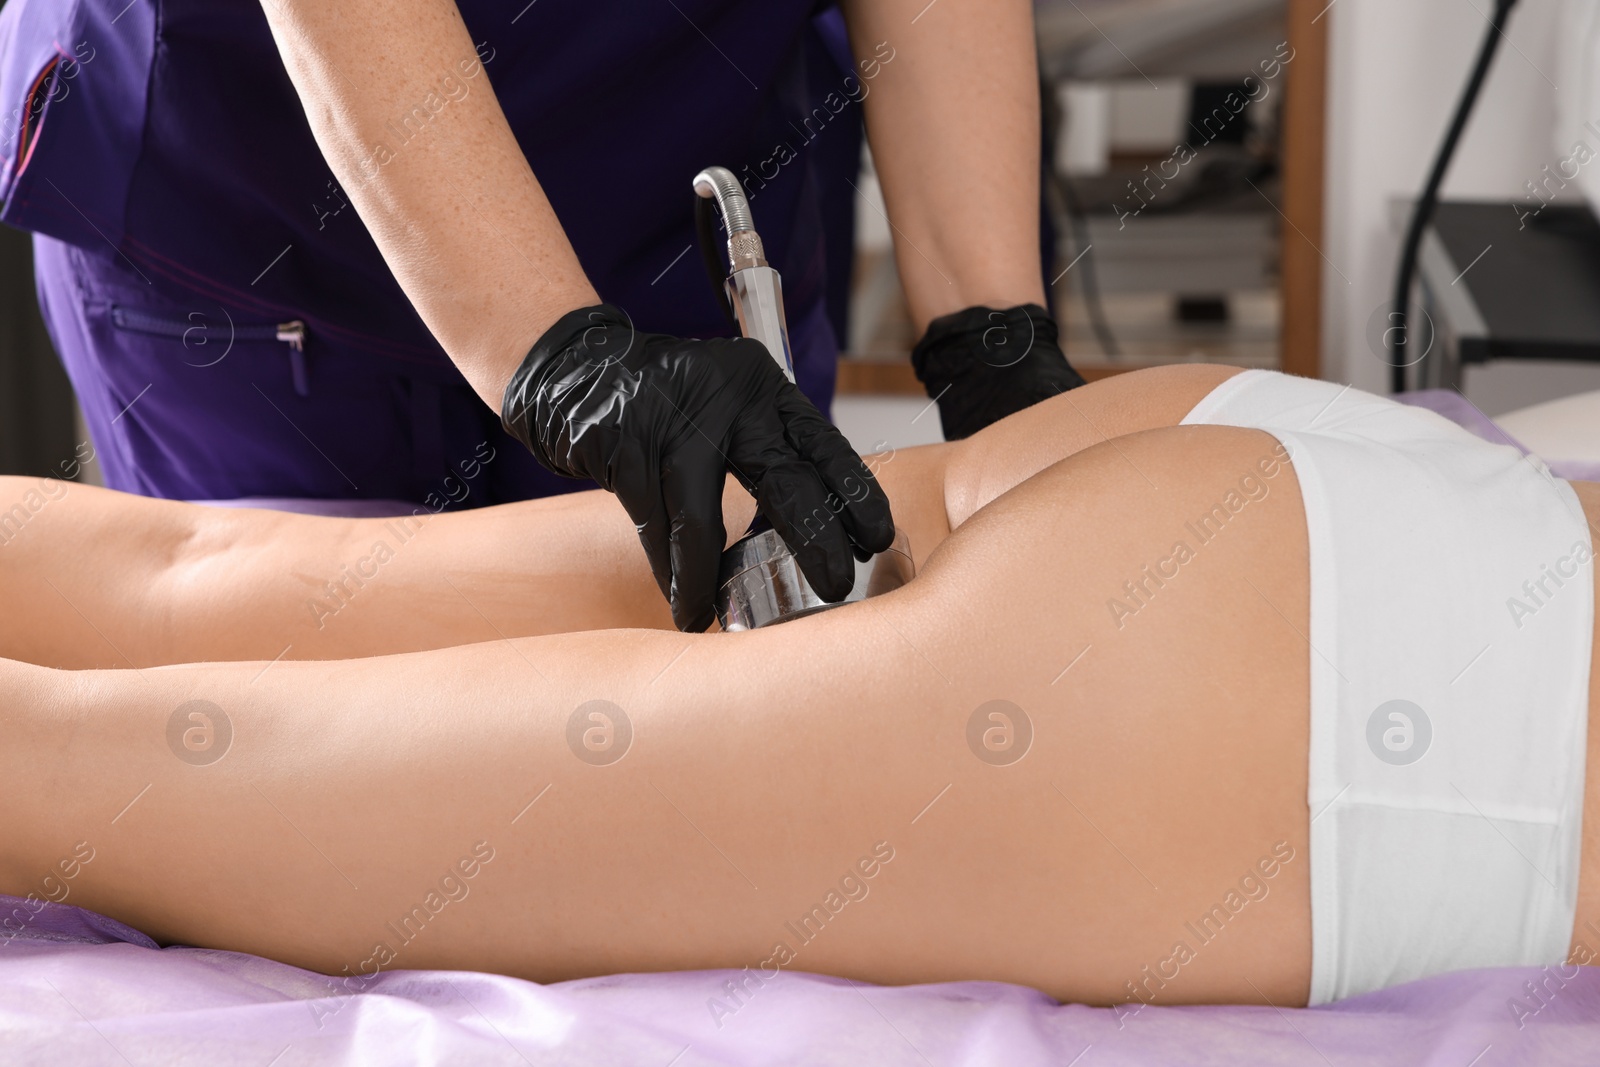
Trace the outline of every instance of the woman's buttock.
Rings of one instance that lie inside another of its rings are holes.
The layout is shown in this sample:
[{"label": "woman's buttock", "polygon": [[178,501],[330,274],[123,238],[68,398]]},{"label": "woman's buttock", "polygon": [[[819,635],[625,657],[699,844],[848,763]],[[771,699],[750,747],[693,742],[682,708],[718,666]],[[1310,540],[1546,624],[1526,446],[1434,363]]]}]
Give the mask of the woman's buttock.
[{"label": "woman's buttock", "polygon": [[980,974],[1000,976],[984,959],[1035,960],[1007,977],[1085,1002],[1306,1002],[1311,967],[1307,782],[1309,664],[1307,540],[1296,475],[1275,438],[1260,431],[1207,426],[1152,430],[1097,445],[1043,471],[975,515],[940,549],[893,618],[925,656],[920,671],[940,670],[957,696],[939,701],[943,733],[962,733],[972,756],[953,766],[951,794],[936,807],[939,836],[905,854],[904,872],[926,863],[930,898],[908,893],[900,902],[944,931],[937,948],[973,960]]}]

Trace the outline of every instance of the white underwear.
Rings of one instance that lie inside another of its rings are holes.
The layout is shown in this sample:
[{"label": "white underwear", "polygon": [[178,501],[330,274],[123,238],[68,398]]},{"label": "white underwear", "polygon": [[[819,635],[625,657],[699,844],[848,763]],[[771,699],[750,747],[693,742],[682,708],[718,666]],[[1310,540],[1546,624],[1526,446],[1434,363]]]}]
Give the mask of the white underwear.
[{"label": "white underwear", "polygon": [[1591,537],[1576,493],[1535,458],[1483,441],[1435,414],[1338,385],[1252,369],[1227,380],[1197,405],[1183,423],[1248,427],[1270,432],[1288,449],[1302,494],[1310,541],[1310,862],[1313,947],[1310,1003],[1318,1004],[1440,973],[1472,967],[1559,964],[1572,937],[1578,883],[1594,600]]}]

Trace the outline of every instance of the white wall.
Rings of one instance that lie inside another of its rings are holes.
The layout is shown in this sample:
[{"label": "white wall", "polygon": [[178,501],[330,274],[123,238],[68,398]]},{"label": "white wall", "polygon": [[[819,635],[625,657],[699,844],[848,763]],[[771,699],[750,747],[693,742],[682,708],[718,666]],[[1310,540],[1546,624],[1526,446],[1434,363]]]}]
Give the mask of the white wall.
[{"label": "white wall", "polygon": [[[1399,239],[1389,220],[1389,203],[1395,196],[1414,197],[1421,187],[1485,31],[1492,0],[1335,0],[1328,13],[1330,32],[1326,226],[1322,248],[1325,258],[1324,376],[1378,392],[1388,391],[1388,367],[1367,345],[1367,321],[1389,300]],[[1524,183],[1561,158],[1555,147],[1560,34],[1563,0],[1521,0],[1443,190],[1446,197],[1521,200]],[[1501,367],[1467,373],[1467,396],[1491,412],[1576,390],[1600,388],[1600,368]],[[1595,100],[1592,117],[1600,117],[1600,100]]]}]

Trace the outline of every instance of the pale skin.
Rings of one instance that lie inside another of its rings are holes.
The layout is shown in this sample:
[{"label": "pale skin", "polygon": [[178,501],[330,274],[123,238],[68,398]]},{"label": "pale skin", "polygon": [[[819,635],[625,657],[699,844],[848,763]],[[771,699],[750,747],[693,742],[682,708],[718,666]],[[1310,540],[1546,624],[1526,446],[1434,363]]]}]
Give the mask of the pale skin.
[{"label": "pale skin", "polygon": [[[783,967],[891,983],[985,978],[1030,984],[1064,1000],[1120,1002],[1244,876],[1267,889],[1153,993],[1155,1002],[1305,1003],[1311,973],[1306,791],[1308,583],[1304,516],[1292,465],[1279,464],[1266,496],[1121,629],[1105,601],[1172,542],[1180,525],[1276,450],[1261,431],[1175,425],[1230,369],[1184,366],[1129,375],[1054,398],[960,443],[907,451],[876,464],[921,568],[909,586],[869,601],[752,634],[682,635],[666,626],[621,507],[603,493],[436,517],[318,632],[303,604],[310,575],[322,581],[384,534],[379,523],[203,509],[69,486],[0,545],[0,595],[17,606],[0,625],[0,692],[7,742],[0,750],[0,798],[11,829],[0,848],[0,892],[28,894],[84,841],[94,858],[76,867],[68,898],[169,940],[248,951],[336,974],[391,967],[484,969],[545,981],[621,971],[761,967],[781,938],[795,950]],[[981,762],[966,741],[973,709],[998,698],[1022,707],[1035,728],[1027,756],[1006,767]],[[221,761],[199,767],[176,758],[166,738],[173,709],[198,698],[224,708],[235,737]],[[625,757],[604,767],[579,760],[565,737],[572,710],[597,698],[622,707],[635,732]],[[408,944],[388,929],[482,841],[494,856]],[[867,897],[847,905],[805,944],[786,929],[879,847]],[[1600,789],[1589,775],[1577,940],[1600,916]],[[1600,515],[1600,486],[1577,485],[1591,523]],[[506,530],[547,546],[539,570]],[[1591,681],[1591,764],[1597,757],[1599,691]],[[36,483],[0,481],[6,509]],[[573,576],[599,590],[593,604],[578,603]],[[750,505],[730,492],[729,529]],[[392,961],[373,963],[376,942],[395,948]]]},{"label": "pale skin", "polygon": [[[534,342],[563,314],[600,301],[508,125],[454,0],[340,0],[336,3],[263,2],[263,9],[321,151],[408,297],[442,346],[485,402],[498,411],[506,383]],[[1031,6],[1022,0],[927,5],[925,0],[854,0],[844,5],[857,58],[869,59],[880,41],[895,49],[893,61],[880,67],[865,101],[867,127],[896,235],[897,259],[917,330],[935,317],[975,305],[1005,306],[1044,302],[1038,243],[1038,104]],[[394,139],[384,126],[437,89],[446,72],[469,86],[420,137],[379,165],[373,147]]]}]

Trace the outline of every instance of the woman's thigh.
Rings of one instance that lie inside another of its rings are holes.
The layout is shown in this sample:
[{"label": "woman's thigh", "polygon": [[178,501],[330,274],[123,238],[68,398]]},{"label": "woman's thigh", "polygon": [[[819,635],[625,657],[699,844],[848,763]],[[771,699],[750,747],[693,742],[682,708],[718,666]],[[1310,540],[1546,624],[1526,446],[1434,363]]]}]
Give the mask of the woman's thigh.
[{"label": "woman's thigh", "polygon": [[[362,520],[342,520],[249,509],[219,509],[155,500],[54,480],[0,478],[0,599],[27,605],[27,610],[0,614],[0,656],[63,668],[116,668],[214,660],[347,658],[417,651],[494,639],[617,627],[668,628],[671,620],[626,515],[611,495],[597,491],[469,511]],[[1138,372],[1092,385],[1019,413],[965,441],[869,456],[867,462],[889,495],[919,563],[979,506],[1061,458],[1117,434],[1176,422],[1231,369],[1185,366]],[[723,511],[730,537],[739,536],[755,511],[752,499],[730,478]]]},{"label": "woman's thigh", "polygon": [[[383,519],[339,519],[254,509],[213,508],[145,498],[59,480],[0,477],[0,601],[25,607],[0,614],[0,656],[64,669],[123,668],[203,661],[339,659],[417,651],[512,637],[612,628],[671,628],[670,612],[652,576],[632,523],[611,494],[594,491],[461,512],[415,514]],[[945,535],[942,481],[944,445],[869,458],[895,499],[897,517],[922,555]],[[730,538],[740,536],[755,512],[753,499],[730,477],[723,507]]]},{"label": "woman's thigh", "polygon": [[73,883],[74,899],[172,940],[252,951],[331,972],[434,966],[488,969],[545,980],[619,971],[719,967],[812,970],[885,983],[980,978],[1022,982],[1077,1001],[1305,1000],[1310,960],[1305,798],[1308,664],[1305,527],[1292,471],[1257,472],[1276,445],[1259,432],[1207,427],[1153,431],[1097,447],[1049,468],[990,505],[948,539],[916,582],[890,595],[780,627],[733,636],[617,631],[512,640],[377,660],[195,666],[142,671],[61,673],[19,667],[0,678],[11,741],[0,755],[0,807],[16,813],[0,869],[0,891],[21,892],[82,841],[95,852]]}]

